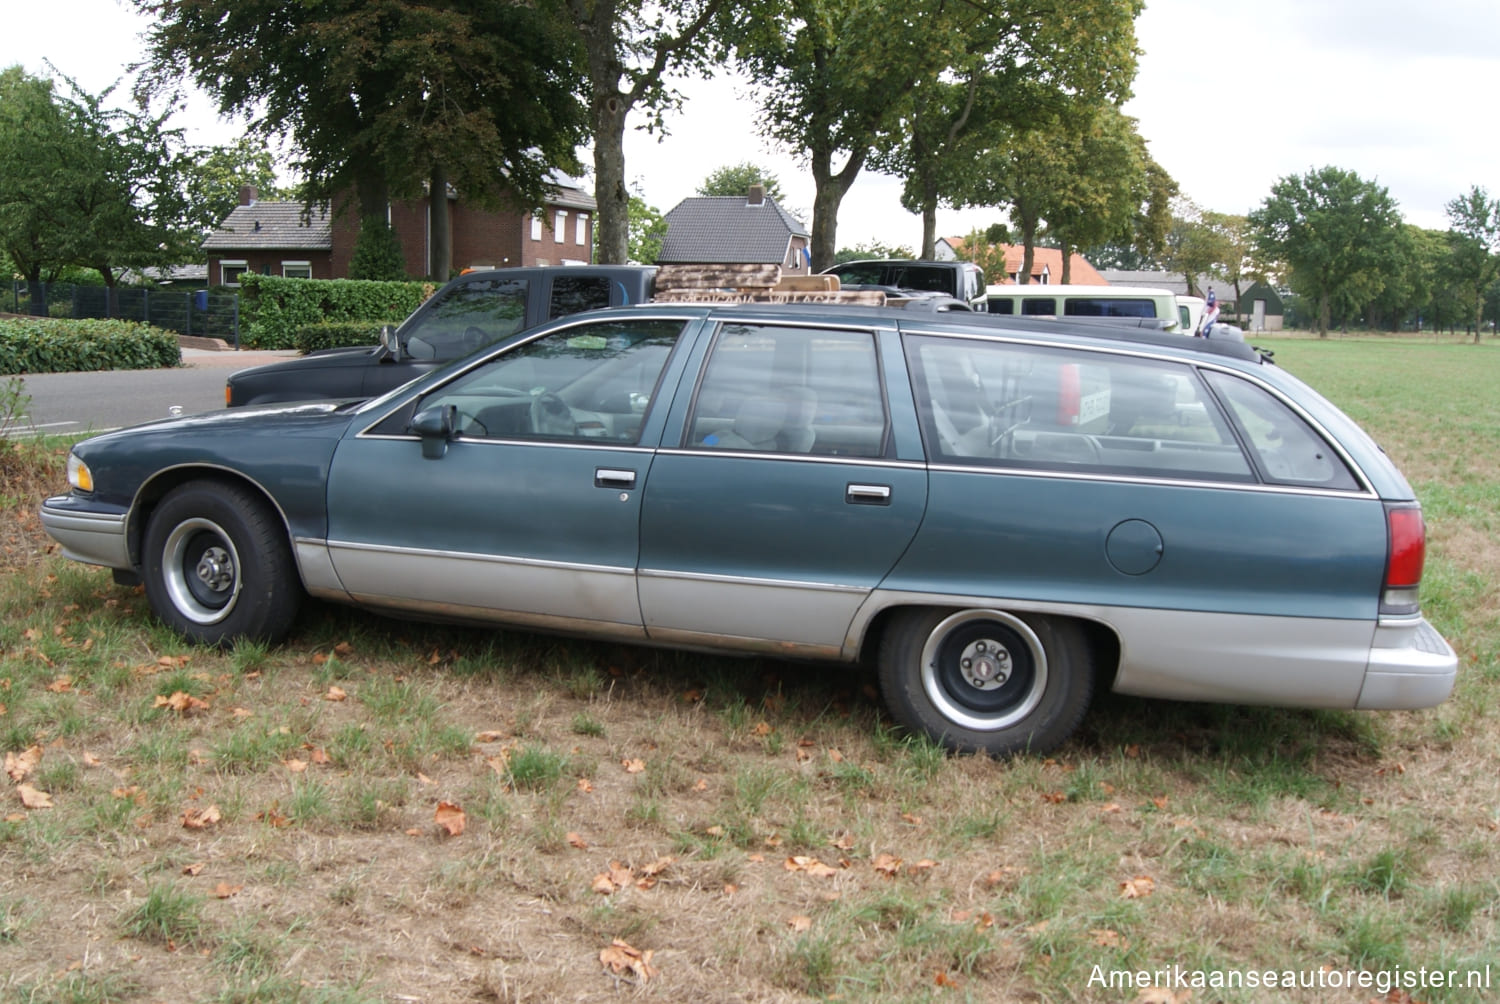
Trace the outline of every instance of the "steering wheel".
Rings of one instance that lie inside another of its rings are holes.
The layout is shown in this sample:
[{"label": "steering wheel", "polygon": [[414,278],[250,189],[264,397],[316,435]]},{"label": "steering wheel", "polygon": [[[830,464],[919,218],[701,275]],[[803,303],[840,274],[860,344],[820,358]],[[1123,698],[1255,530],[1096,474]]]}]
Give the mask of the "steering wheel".
[{"label": "steering wheel", "polygon": [[534,434],[545,436],[570,437],[577,435],[577,425],[571,409],[555,392],[543,392],[532,399],[529,411],[530,428]]}]

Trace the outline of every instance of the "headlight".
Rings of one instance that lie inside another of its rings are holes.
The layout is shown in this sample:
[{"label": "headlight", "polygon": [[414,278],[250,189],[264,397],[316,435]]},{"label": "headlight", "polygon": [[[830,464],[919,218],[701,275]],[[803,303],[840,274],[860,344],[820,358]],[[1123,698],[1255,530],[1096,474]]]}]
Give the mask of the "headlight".
[{"label": "headlight", "polygon": [[77,490],[87,492],[93,492],[93,478],[88,466],[75,454],[70,452],[67,462],[67,475],[70,485]]}]

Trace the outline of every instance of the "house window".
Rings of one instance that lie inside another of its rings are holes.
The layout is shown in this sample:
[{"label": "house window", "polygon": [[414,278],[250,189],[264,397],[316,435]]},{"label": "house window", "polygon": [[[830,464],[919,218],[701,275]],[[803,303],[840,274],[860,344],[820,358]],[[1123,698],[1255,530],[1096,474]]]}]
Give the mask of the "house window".
[{"label": "house window", "polygon": [[555,240],[559,242],[565,242],[566,238],[566,227],[567,211],[560,209],[556,211],[554,231]]},{"label": "house window", "polygon": [[248,271],[248,260],[221,260],[220,265],[221,272],[220,283],[225,286],[240,286],[239,280],[241,275]]},{"label": "house window", "polygon": [[531,217],[530,237],[534,241],[540,241],[542,238],[542,218],[534,213]]},{"label": "house window", "polygon": [[282,276],[288,278],[312,279],[311,262],[305,261],[282,261]]},{"label": "house window", "polygon": [[589,216],[581,213],[576,216],[575,239],[575,243],[580,246],[587,245],[587,231]]}]

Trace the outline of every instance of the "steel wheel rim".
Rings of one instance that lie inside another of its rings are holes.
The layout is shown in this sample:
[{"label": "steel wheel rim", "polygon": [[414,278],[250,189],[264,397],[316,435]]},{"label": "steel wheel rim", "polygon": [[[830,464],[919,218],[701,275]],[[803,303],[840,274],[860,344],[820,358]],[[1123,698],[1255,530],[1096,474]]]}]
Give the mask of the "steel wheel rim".
[{"label": "steel wheel rim", "polygon": [[175,609],[195,624],[212,624],[223,620],[235,607],[242,583],[240,558],[229,535],[217,524],[205,518],[193,518],[178,523],[164,542],[162,550],[162,568],[164,585]]},{"label": "steel wheel rim", "polygon": [[1023,620],[999,611],[973,610],[957,613],[941,621],[927,637],[921,656],[921,681],[923,692],[945,719],[962,728],[982,733],[1007,729],[1028,717],[1039,705],[1046,690],[1049,672],[1045,649],[1035,632]]}]

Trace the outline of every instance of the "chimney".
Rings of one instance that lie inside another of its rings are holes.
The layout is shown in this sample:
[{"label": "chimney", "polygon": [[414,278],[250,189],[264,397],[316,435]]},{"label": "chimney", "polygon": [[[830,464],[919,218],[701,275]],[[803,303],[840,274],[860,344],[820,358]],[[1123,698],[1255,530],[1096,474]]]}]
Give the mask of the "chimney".
[{"label": "chimney", "polygon": [[239,198],[239,205],[244,206],[252,205],[256,202],[258,195],[258,191],[255,185],[245,184],[240,187]]},{"label": "chimney", "polygon": [[747,206],[759,206],[764,204],[765,196],[765,187],[760,184],[754,184],[749,187],[747,202]]}]

